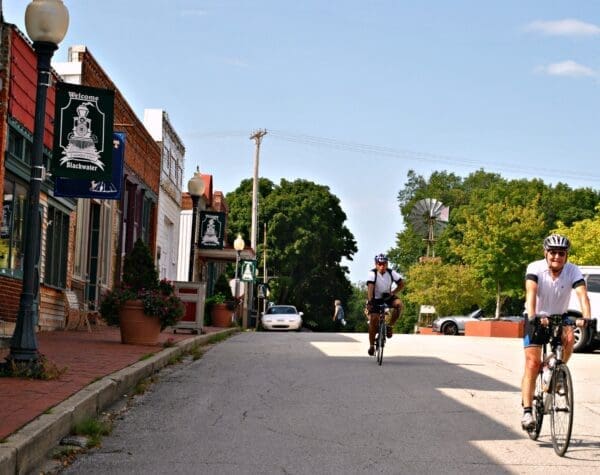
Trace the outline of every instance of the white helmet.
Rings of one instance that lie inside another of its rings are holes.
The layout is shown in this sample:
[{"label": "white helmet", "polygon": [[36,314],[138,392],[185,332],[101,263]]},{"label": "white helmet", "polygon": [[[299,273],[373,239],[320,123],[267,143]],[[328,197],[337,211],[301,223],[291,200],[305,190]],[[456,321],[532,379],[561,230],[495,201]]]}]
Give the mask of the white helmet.
[{"label": "white helmet", "polygon": [[570,247],[570,241],[564,236],[557,234],[552,234],[545,238],[543,245],[545,251],[552,250],[562,250],[569,251]]}]

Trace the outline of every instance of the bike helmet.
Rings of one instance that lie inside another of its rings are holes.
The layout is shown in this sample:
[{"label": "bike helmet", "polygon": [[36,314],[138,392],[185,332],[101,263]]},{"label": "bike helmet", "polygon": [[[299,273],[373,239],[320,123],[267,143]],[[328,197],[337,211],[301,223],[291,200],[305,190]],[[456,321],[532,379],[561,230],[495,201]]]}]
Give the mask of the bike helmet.
[{"label": "bike helmet", "polygon": [[375,261],[375,263],[387,263],[388,261],[388,259],[386,255],[381,253],[381,254],[376,255],[374,259]]},{"label": "bike helmet", "polygon": [[563,250],[568,251],[570,247],[570,241],[564,236],[557,234],[552,234],[545,238],[543,245],[545,251],[552,250]]}]

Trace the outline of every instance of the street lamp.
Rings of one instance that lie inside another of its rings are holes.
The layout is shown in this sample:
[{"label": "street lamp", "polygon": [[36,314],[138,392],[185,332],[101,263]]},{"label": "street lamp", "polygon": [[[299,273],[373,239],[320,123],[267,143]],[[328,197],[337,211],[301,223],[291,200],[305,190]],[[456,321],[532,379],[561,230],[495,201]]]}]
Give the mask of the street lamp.
[{"label": "street lamp", "polygon": [[51,84],[50,61],[59,44],[65,37],[69,22],[68,10],[61,0],[32,0],[26,9],[25,16],[26,31],[33,42],[33,48],[37,57],[37,77],[33,140],[31,152],[31,170],[29,190],[29,199],[26,226],[26,236],[24,250],[22,290],[14,333],[11,342],[8,362],[27,364],[36,364],[38,359],[37,346],[34,323],[38,311],[39,275],[39,262],[41,242],[41,228],[39,207],[41,184],[45,177],[45,170],[43,164],[43,143],[45,120],[47,89]]},{"label": "street lamp", "polygon": [[196,221],[198,209],[198,204],[200,196],[204,193],[205,185],[198,167],[193,176],[188,183],[188,191],[192,200],[192,218],[191,241],[188,276],[188,281],[193,281],[193,274],[195,258],[195,247]]},{"label": "street lamp", "polygon": [[[236,308],[237,308],[239,304],[238,300],[239,292],[239,275],[238,270],[240,258],[241,251],[245,248],[245,244],[244,240],[239,233],[234,241],[233,246],[236,251],[235,277],[235,286],[234,297]],[[245,319],[243,315],[242,320],[242,327],[245,328]]]}]

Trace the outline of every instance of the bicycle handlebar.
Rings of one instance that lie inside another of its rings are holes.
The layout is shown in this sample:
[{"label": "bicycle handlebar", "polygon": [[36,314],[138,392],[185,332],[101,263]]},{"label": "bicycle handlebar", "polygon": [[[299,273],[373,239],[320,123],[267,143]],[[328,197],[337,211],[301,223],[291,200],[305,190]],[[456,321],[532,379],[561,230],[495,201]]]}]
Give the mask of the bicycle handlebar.
[{"label": "bicycle handlebar", "polygon": [[542,315],[535,315],[533,319],[536,325],[539,325],[542,319],[545,318],[548,320],[549,324],[548,326],[554,326],[558,325],[569,326],[576,326],[576,320],[584,320],[584,326],[587,326],[589,320],[582,317],[573,319],[573,316],[567,313],[564,314]]}]

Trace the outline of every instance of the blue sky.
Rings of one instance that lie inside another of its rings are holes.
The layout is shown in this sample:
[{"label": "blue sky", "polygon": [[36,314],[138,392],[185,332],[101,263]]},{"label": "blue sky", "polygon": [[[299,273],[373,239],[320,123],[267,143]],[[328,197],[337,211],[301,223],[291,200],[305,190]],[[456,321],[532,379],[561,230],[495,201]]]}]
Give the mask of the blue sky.
[{"label": "blue sky", "polygon": [[[164,108],[186,146],[186,183],[196,166],[214,176],[215,188],[227,193],[253,174],[254,144],[248,137],[257,129],[268,129],[261,148],[260,175],[272,180],[304,178],[328,186],[340,200],[360,250],[350,264],[352,282],[364,280],[374,255],[395,245],[395,233],[403,228],[396,198],[410,168],[427,177],[433,170],[446,170],[464,176],[481,167],[509,178],[540,177],[546,182],[598,188],[600,177],[598,170],[600,95],[600,1],[424,1],[374,0],[370,1],[200,0],[65,0],[71,19],[69,30],[54,59],[64,62],[69,45],[86,44],[141,118],[144,108]],[[24,0],[3,0],[5,20],[23,27]]]}]

